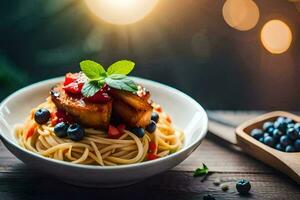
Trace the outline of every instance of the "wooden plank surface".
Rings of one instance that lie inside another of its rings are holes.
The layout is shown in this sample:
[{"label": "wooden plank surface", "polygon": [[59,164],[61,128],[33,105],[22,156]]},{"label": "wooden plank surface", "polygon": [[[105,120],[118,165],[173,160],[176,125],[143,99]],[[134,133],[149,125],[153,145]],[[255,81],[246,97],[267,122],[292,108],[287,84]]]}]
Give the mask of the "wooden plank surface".
[{"label": "wooden plank surface", "polygon": [[[4,146],[0,142],[0,200],[31,199],[105,199],[173,199],[200,199],[207,194],[211,194],[218,199],[300,199],[300,186],[279,172],[248,156],[242,152],[235,146],[209,133],[208,136],[194,153],[186,160],[178,166],[171,170],[131,186],[114,189],[106,189],[82,188],[66,184],[54,178],[28,167],[8,152]],[[235,187],[235,182],[242,178],[249,179],[252,185],[251,195],[245,197],[237,194]],[[204,179],[201,176],[196,178],[192,176],[194,170],[201,165],[204,163],[209,167],[211,174]],[[219,186],[215,186],[213,182],[217,177],[230,186],[229,191],[223,192]]]}]

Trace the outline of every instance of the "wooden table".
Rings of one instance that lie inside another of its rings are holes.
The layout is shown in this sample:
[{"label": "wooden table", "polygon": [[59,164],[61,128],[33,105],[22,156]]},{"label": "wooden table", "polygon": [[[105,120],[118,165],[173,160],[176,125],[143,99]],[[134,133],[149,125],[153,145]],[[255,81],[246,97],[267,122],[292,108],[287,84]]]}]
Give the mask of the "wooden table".
[{"label": "wooden table", "polygon": [[[211,194],[217,199],[261,199],[265,200],[270,199],[300,199],[300,186],[281,173],[248,156],[243,153],[233,145],[209,133],[207,137],[193,154],[186,160],[178,166],[169,171],[128,187],[113,189],[81,188],[64,183],[54,178],[39,172],[38,170],[30,168],[17,159],[0,143],[0,200],[49,199],[53,200],[62,199],[117,199],[121,200],[128,199],[181,199],[202,199],[204,195]],[[235,181],[243,178],[249,180],[252,186],[251,194],[247,196],[240,196],[235,189]],[[198,167],[202,165],[204,162],[209,168],[211,174],[205,178],[201,177],[193,178],[193,171]],[[218,178],[229,186],[229,190],[225,192],[221,190],[221,186],[216,186],[212,183]],[[74,176],[80,176],[80,174],[74,174]],[[214,112],[209,113],[214,115]]]}]

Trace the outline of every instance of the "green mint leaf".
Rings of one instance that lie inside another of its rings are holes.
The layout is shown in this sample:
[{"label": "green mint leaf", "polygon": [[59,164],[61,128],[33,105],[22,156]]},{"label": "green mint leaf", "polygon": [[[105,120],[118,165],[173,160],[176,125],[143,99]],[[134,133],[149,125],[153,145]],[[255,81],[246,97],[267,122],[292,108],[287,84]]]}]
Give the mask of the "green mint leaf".
[{"label": "green mint leaf", "polygon": [[120,74],[113,74],[108,76],[111,77],[109,78],[116,80],[118,80],[123,79],[127,77],[128,78],[126,75]]},{"label": "green mint leaf", "polygon": [[207,166],[206,166],[204,163],[202,168],[197,168],[195,171],[193,176],[195,177],[202,176],[206,174],[208,174],[209,170]]},{"label": "green mint leaf", "polygon": [[107,70],[107,74],[109,75],[116,74],[121,74],[126,75],[128,74],[133,70],[135,63],[131,61],[125,60],[121,60],[116,62],[111,65],[110,66]]},{"label": "green mint leaf", "polygon": [[128,77],[124,75],[116,74],[115,74],[105,78],[106,85],[107,83],[110,87],[114,88],[131,92],[136,92],[138,89],[136,83]]},{"label": "green mint leaf", "polygon": [[104,74],[106,74],[106,72],[105,70],[100,64],[90,60],[87,60],[80,62],[80,67],[83,73],[90,79],[94,79],[94,80],[99,78]]},{"label": "green mint leaf", "polygon": [[94,95],[99,91],[101,87],[99,87],[98,82],[85,82],[81,91],[81,93],[82,93],[84,97],[90,97]]}]

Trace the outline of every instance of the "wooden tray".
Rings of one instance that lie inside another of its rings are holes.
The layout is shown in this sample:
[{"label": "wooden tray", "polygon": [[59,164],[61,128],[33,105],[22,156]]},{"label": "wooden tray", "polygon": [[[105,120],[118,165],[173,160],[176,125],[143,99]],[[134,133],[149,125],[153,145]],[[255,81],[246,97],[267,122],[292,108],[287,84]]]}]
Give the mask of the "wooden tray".
[{"label": "wooden tray", "polygon": [[276,112],[271,112],[257,117],[246,122],[237,127],[236,130],[237,140],[238,144],[245,152],[254,157],[286,174],[293,179],[300,185],[300,152],[290,153],[279,151],[262,143],[250,136],[250,132],[255,128],[262,128],[263,123],[267,121],[274,121],[280,116],[287,117],[292,119],[297,122],[300,122],[300,117],[296,115],[287,112],[279,111],[274,111]]}]

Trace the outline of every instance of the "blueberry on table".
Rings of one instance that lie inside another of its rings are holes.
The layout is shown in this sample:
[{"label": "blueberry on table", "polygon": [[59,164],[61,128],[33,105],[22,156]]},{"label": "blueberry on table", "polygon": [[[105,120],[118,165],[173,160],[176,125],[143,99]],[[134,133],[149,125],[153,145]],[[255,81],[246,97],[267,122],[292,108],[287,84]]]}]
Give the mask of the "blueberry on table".
[{"label": "blueberry on table", "polygon": [[263,138],[263,131],[260,129],[253,129],[250,134],[251,136],[257,140],[259,140],[262,136]]},{"label": "blueberry on table", "polygon": [[154,112],[152,112],[151,116],[151,120],[152,120],[156,123],[158,123],[159,119],[159,117],[158,113]]},{"label": "blueberry on table", "polygon": [[150,122],[146,127],[146,131],[150,133],[153,133],[156,129],[156,124],[152,119]]},{"label": "blueberry on table", "polygon": [[294,146],[297,151],[300,151],[300,139],[298,139],[294,141]]},{"label": "blueberry on table", "polygon": [[262,138],[259,138],[259,141],[262,143],[264,143],[264,137],[260,137]]},{"label": "blueberry on table", "polygon": [[291,145],[287,145],[285,148],[285,152],[295,152],[295,148]]},{"label": "blueberry on table", "polygon": [[48,110],[44,108],[41,108],[37,110],[34,115],[34,118],[36,122],[37,123],[41,125],[42,124],[44,124],[48,122],[50,118],[50,114],[49,110]]},{"label": "blueberry on table", "polygon": [[66,137],[67,135],[67,131],[69,126],[68,124],[64,122],[59,122],[61,123],[56,124],[54,128],[54,132],[56,135],[57,136],[63,138],[61,137]]},{"label": "blueberry on table", "polygon": [[132,129],[132,131],[137,137],[142,138],[145,134],[145,133],[144,129],[139,127],[136,127]]},{"label": "blueberry on table", "polygon": [[270,136],[266,136],[268,137],[264,137],[264,144],[269,145],[267,146],[273,147],[274,145],[274,141],[272,137]]},{"label": "blueberry on table", "polygon": [[291,141],[287,135],[283,135],[282,137],[281,135],[280,141],[280,145],[281,143],[282,147],[286,147],[287,145],[291,144]]},{"label": "blueberry on table", "polygon": [[271,122],[265,122],[263,125],[263,130],[269,133],[273,131],[274,127],[274,124]]},{"label": "blueberry on table", "polygon": [[248,194],[251,188],[251,185],[249,181],[244,179],[237,181],[236,186],[237,191],[241,194],[243,195]]},{"label": "blueberry on table", "polygon": [[84,135],[85,135],[85,131],[79,124],[75,123],[69,126],[67,130],[67,134],[68,138],[69,138],[74,141],[81,141],[79,140],[83,139]]},{"label": "blueberry on table", "polygon": [[280,151],[284,151],[284,149],[280,143],[279,143],[275,145],[275,149],[279,150]]},{"label": "blueberry on table", "polygon": [[294,128],[289,128],[286,133],[287,133],[287,136],[292,140],[296,140],[298,138],[298,134],[295,130]]}]

